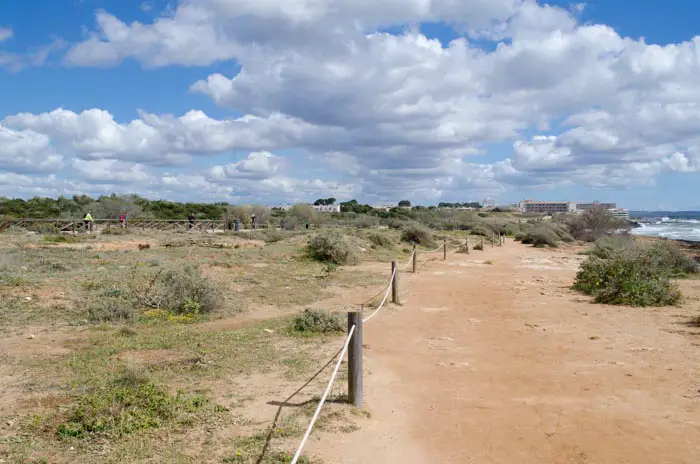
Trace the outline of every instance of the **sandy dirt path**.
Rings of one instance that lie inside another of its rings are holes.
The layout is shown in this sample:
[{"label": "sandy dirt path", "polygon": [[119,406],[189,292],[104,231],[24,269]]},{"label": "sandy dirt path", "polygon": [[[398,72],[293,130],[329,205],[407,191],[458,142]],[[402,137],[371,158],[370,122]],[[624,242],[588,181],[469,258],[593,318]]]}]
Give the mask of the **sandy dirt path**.
[{"label": "sandy dirt path", "polygon": [[352,434],[324,436],[309,443],[307,451],[331,463],[427,463],[700,464],[700,330],[685,325],[691,315],[700,314],[700,281],[683,282],[684,292],[690,296],[682,308],[646,309],[619,308],[596,305],[568,289],[582,257],[571,251],[539,250],[508,242],[506,246],[465,255],[451,254],[446,262],[438,260],[422,263],[418,275],[402,274],[403,306],[388,308],[364,328],[366,406],[373,416]]}]

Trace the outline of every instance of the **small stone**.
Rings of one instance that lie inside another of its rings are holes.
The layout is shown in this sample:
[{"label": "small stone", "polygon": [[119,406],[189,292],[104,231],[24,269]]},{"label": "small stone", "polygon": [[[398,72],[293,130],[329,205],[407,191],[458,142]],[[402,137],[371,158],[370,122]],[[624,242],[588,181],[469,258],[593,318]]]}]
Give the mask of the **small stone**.
[{"label": "small stone", "polygon": [[35,335],[33,334],[31,334],[26,338],[30,339],[34,339],[35,337]]},{"label": "small stone", "polygon": [[274,330],[265,328],[264,330],[266,333],[270,333],[270,334],[274,333]]},{"label": "small stone", "polygon": [[6,423],[7,426],[9,427],[13,427],[14,423],[13,421],[8,420]]},{"label": "small stone", "polygon": [[598,340],[601,338],[597,336],[592,336],[588,338],[591,340]]},{"label": "small stone", "polygon": [[30,296],[28,296],[24,298],[26,302],[27,301],[31,301],[32,299],[32,297]]}]

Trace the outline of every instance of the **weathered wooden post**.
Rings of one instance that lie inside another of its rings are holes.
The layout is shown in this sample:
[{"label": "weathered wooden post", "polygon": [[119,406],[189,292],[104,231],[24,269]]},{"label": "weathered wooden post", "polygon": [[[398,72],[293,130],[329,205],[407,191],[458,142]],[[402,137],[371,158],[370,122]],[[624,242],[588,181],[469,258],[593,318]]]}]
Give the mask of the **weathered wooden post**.
[{"label": "weathered wooden post", "polygon": [[399,287],[399,283],[398,268],[397,261],[393,260],[391,264],[392,266],[392,280],[391,285],[392,289],[392,303],[396,304],[400,304]]},{"label": "weathered wooden post", "polygon": [[363,381],[362,336],[362,312],[353,311],[348,313],[348,324],[347,329],[349,333],[353,326],[355,327],[350,344],[348,352],[348,399],[356,408],[361,408],[363,404]]},{"label": "weathered wooden post", "polygon": [[447,256],[447,248],[446,239],[444,239],[443,242],[443,260],[446,260]]},{"label": "weathered wooden post", "polygon": [[484,246],[484,238],[485,237],[481,236],[481,251],[485,251]]},{"label": "weathered wooden post", "polygon": [[466,254],[470,254],[469,245],[469,237],[467,236],[465,240],[465,246]]},{"label": "weathered wooden post", "polygon": [[416,274],[417,264],[417,248],[415,244],[413,246],[412,271],[412,273]]}]

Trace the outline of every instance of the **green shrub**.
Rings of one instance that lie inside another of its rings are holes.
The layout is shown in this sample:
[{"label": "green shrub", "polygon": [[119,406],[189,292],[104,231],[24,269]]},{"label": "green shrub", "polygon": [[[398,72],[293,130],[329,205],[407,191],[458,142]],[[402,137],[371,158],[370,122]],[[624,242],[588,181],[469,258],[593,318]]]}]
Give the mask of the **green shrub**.
[{"label": "green shrub", "polygon": [[338,265],[351,264],[355,262],[356,258],[350,246],[345,237],[337,232],[329,230],[324,230],[310,239],[307,247],[309,255],[312,259],[323,262],[330,262]]},{"label": "green shrub", "polygon": [[221,302],[221,291],[209,278],[202,276],[199,267],[194,264],[185,264],[184,266],[175,268],[163,268],[153,275],[143,276],[134,275],[132,282],[132,290],[139,305],[166,310],[176,314],[201,314],[211,312],[218,308]]},{"label": "green shrub", "polygon": [[536,247],[557,247],[557,243],[559,239],[558,235],[552,229],[545,227],[539,227],[534,230],[525,234],[520,240],[522,244],[530,244]]},{"label": "green shrub", "polygon": [[473,250],[482,251],[483,249],[483,247],[481,243],[477,243],[479,244],[474,245]]},{"label": "green shrub", "polygon": [[404,228],[402,232],[401,239],[402,241],[414,244],[426,246],[435,246],[435,242],[432,233],[427,229],[421,226],[417,225],[409,225]]},{"label": "green shrub", "polygon": [[315,309],[306,309],[304,312],[298,315],[293,319],[291,327],[292,331],[301,334],[323,334],[342,333],[345,329],[345,325],[342,318],[337,314]]},{"label": "green shrub", "polygon": [[290,231],[296,230],[300,225],[300,220],[295,216],[286,216],[281,220],[280,225],[283,230]]},{"label": "green shrub", "polygon": [[[126,375],[103,388],[95,390],[78,398],[74,407],[64,422],[57,427],[57,435],[61,438],[87,438],[92,436],[99,437],[118,438],[136,432],[160,427],[169,422],[191,416],[207,404],[207,399],[200,395],[187,396],[179,392],[172,396],[166,389],[155,384],[145,377]],[[187,422],[181,419],[181,423]]]},{"label": "green shrub", "polygon": [[490,228],[484,225],[477,225],[473,227],[472,227],[470,231],[471,235],[490,237],[494,235],[494,231]]},{"label": "green shrub", "polygon": [[665,269],[673,277],[680,277],[700,273],[700,265],[693,259],[685,255],[681,249],[676,244],[666,241],[660,241],[652,244],[647,251],[648,255],[653,267]]},{"label": "green shrub", "polygon": [[612,259],[616,254],[634,252],[638,251],[639,247],[637,240],[631,237],[627,236],[614,235],[601,238],[596,240],[594,248],[590,252],[590,254],[602,259]]},{"label": "green shrub", "polygon": [[45,242],[54,243],[78,243],[84,241],[83,236],[67,235],[62,235],[46,235],[42,238]]},{"label": "green shrub", "polygon": [[610,259],[601,259],[592,255],[583,262],[575,280],[573,288],[586,294],[594,296],[597,303],[636,306],[664,306],[677,303],[681,296],[677,287],[670,282],[668,275],[651,265],[646,253],[618,253]]},{"label": "green shrub", "polygon": [[558,239],[566,243],[572,243],[576,241],[575,239],[569,232],[566,228],[558,224],[548,224],[548,227],[557,235]]},{"label": "green shrub", "polygon": [[501,233],[512,237],[516,236],[516,235],[521,233],[521,228],[519,224],[515,223],[508,223],[501,228]]},{"label": "green shrub", "polygon": [[88,319],[92,322],[96,323],[107,322],[123,322],[133,320],[135,310],[133,302],[127,299],[104,296],[89,302],[87,309]]},{"label": "green shrub", "polygon": [[369,234],[367,238],[371,243],[377,247],[389,247],[393,246],[393,242],[390,238],[383,234],[376,232],[374,232]]}]

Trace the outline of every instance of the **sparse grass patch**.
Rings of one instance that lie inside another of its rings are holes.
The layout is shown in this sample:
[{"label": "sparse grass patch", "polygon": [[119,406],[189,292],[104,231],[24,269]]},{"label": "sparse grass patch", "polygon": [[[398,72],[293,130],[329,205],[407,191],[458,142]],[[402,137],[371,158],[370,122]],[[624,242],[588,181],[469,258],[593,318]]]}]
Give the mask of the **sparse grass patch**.
[{"label": "sparse grass patch", "polygon": [[74,407],[63,422],[57,426],[56,432],[59,438],[74,438],[81,439],[91,437],[119,438],[132,433],[160,427],[170,422],[177,422],[183,425],[193,420],[193,416],[208,404],[208,400],[200,395],[187,395],[181,392],[172,395],[164,388],[149,380],[147,376],[127,372],[121,377],[116,379],[106,386],[77,397]]},{"label": "sparse grass patch", "polygon": [[296,316],[293,320],[291,325],[291,329],[293,333],[304,335],[337,334],[343,333],[346,328],[342,318],[338,314],[316,309],[306,309],[304,312]]},{"label": "sparse grass patch", "polygon": [[93,240],[97,237],[93,235],[69,235],[57,234],[55,235],[46,235],[42,238],[44,242],[53,243],[80,243],[84,242],[88,240]]},{"label": "sparse grass patch", "polygon": [[[233,454],[222,459],[222,463],[233,464],[290,464],[293,458],[293,454],[269,449],[263,454],[268,438],[269,431],[261,431],[252,436],[236,438],[233,443],[234,450]],[[307,456],[301,456],[297,462],[300,464],[311,464],[318,463],[318,461],[311,461]],[[275,431],[271,438],[275,437],[277,432]]]},{"label": "sparse grass patch", "polygon": [[101,231],[101,234],[106,235],[121,236],[128,235],[132,232],[127,228],[119,227],[108,226]]}]

